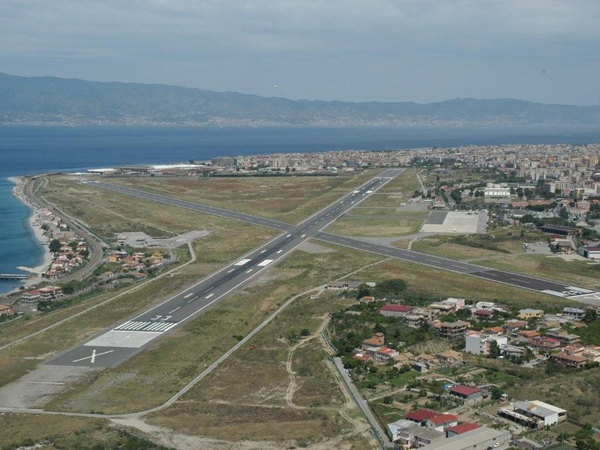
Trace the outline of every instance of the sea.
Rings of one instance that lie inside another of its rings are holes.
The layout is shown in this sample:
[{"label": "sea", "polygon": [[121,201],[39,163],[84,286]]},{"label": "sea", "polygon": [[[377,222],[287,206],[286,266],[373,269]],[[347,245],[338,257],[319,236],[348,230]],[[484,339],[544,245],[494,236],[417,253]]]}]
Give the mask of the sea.
[{"label": "sea", "polygon": [[[42,263],[43,251],[26,224],[30,209],[12,195],[12,186],[7,177],[53,171],[72,171],[111,166],[206,160],[218,156],[226,156],[353,149],[368,150],[387,150],[429,147],[453,147],[469,145],[528,144],[580,144],[600,142],[600,127],[438,127],[364,128],[324,128],[296,127],[256,128],[100,127],[50,127],[0,126],[0,273],[19,273],[18,266],[34,267]],[[20,283],[12,281],[0,281],[0,293],[14,289]]]}]

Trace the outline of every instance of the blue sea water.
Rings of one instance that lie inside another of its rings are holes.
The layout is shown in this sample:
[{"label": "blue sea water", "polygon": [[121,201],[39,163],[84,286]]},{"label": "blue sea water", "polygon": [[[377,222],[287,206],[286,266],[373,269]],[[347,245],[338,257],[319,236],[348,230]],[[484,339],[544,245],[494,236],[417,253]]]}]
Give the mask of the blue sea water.
[{"label": "blue sea water", "polygon": [[[38,266],[43,255],[42,250],[29,231],[26,220],[31,211],[11,194],[12,185],[6,178],[11,176],[52,171],[62,171],[127,164],[144,164],[207,159],[224,155],[240,155],[351,149],[379,150],[436,146],[441,147],[468,145],[525,144],[549,144],[562,143],[579,144],[600,142],[600,128],[578,127],[451,128],[447,127],[371,128],[189,128],[105,127],[0,127],[0,273],[16,273],[18,266]],[[0,293],[14,288],[18,283],[0,281]]]}]

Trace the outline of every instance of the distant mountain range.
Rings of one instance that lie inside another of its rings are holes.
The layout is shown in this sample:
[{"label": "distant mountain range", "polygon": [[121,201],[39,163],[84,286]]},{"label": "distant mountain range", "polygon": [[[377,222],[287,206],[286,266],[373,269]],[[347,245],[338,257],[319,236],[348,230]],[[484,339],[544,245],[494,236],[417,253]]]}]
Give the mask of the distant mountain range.
[{"label": "distant mountain range", "polygon": [[310,126],[438,126],[569,125],[600,125],[600,106],[580,106],[537,103],[512,99],[458,99],[426,104],[407,102],[351,102],[292,100],[228,92],[217,92],[191,88],[153,84],[106,82],[97,82],[49,77],[21,77],[0,73],[0,124],[57,125],[100,125],[265,126],[301,125]]}]

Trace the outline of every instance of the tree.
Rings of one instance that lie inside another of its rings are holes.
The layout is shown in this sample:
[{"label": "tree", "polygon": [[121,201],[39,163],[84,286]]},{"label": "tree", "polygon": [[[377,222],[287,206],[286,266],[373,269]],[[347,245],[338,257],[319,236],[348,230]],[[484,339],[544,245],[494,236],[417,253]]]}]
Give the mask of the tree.
[{"label": "tree", "polygon": [[500,348],[499,347],[496,341],[492,341],[490,345],[490,350],[489,354],[490,358],[495,359],[497,359],[501,354]]},{"label": "tree", "polygon": [[358,286],[357,291],[357,298],[359,299],[365,296],[370,296],[372,295],[372,291],[371,287],[364,283],[363,283]]},{"label": "tree", "polygon": [[60,251],[61,245],[60,241],[56,239],[54,239],[50,242],[49,246],[49,250],[53,253]]},{"label": "tree", "polygon": [[499,400],[500,399],[502,395],[502,391],[497,387],[496,386],[492,386],[490,390],[492,398],[492,399],[497,400]]},{"label": "tree", "polygon": [[405,282],[401,279],[390,279],[377,284],[374,290],[374,294],[378,297],[396,297],[402,293],[407,287]]}]

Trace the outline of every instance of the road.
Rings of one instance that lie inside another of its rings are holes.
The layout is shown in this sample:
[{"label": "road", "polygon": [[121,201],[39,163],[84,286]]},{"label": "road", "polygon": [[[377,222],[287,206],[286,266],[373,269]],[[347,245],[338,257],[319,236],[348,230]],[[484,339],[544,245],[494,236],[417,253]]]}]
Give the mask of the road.
[{"label": "road", "polygon": [[23,186],[23,193],[26,198],[40,208],[48,208],[74,231],[77,235],[86,240],[88,244],[90,254],[86,263],[75,271],[64,276],[55,281],[64,284],[74,280],[80,280],[85,278],[92,274],[95,269],[103,262],[103,250],[102,243],[93,235],[84,228],[76,224],[74,220],[50,203],[36,194],[41,178],[36,179],[28,179]]},{"label": "road", "polygon": [[[403,171],[402,169],[388,169],[298,225],[285,224],[285,232],[229,265],[154,307],[65,352],[46,363],[53,365],[106,367],[114,367],[141,351],[156,338],[180,325],[247,283],[263,271],[276,264],[305,241],[315,237],[320,231]],[[226,215],[226,217],[266,226],[263,222],[280,223],[233,212],[176,200],[144,193],[150,199],[176,205],[183,203],[186,208],[193,208],[211,214]]]},{"label": "road", "polygon": [[[315,239],[329,243],[369,252],[401,260],[491,281],[541,293],[570,299],[593,305],[600,306],[600,293],[565,283],[494,269],[409,250],[397,249],[391,246],[372,243],[361,239],[322,232],[311,234]],[[166,196],[124,187],[102,182],[93,182],[94,186],[145,199],[237,220],[278,230],[291,232],[295,227],[284,222],[276,221],[245,214],[176,199]],[[364,191],[358,196],[362,198],[367,195]]]},{"label": "road", "polygon": [[379,435],[378,438],[385,448],[394,448],[394,447],[386,433],[381,427],[378,421],[373,414],[368,405],[352,381],[347,371],[344,367],[341,358],[334,356],[333,361],[335,366],[359,408],[370,424],[375,434]]}]

